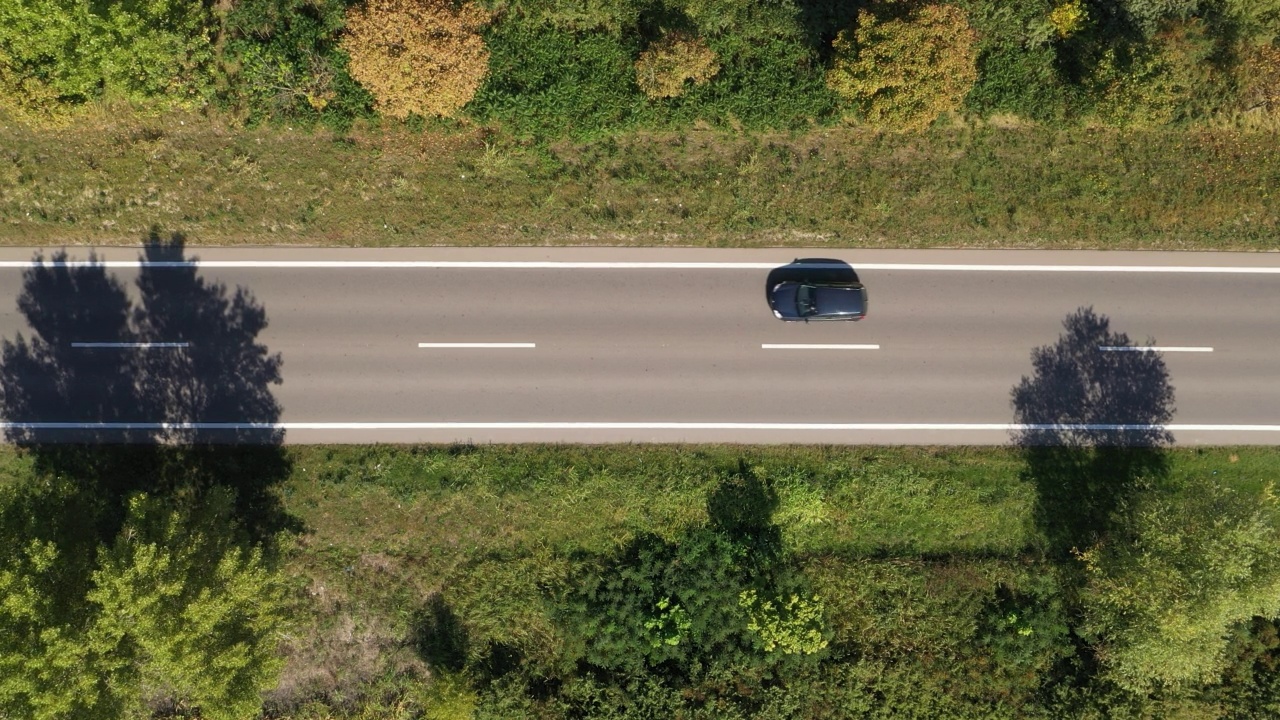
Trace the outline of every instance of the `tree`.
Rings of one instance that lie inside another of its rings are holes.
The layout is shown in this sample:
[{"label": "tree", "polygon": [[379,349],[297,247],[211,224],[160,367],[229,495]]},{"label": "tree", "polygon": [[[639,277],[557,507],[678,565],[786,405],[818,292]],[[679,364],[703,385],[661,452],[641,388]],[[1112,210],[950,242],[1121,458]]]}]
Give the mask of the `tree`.
[{"label": "tree", "polygon": [[962,11],[949,5],[925,5],[915,10],[904,10],[896,2],[881,8],[882,15],[862,9],[854,26],[841,32],[834,42],[834,64],[827,76],[828,86],[857,109],[862,117],[872,125],[900,129],[918,129],[926,126],[942,114],[957,109],[976,81],[977,37]]},{"label": "tree", "polygon": [[475,94],[488,71],[489,52],[479,32],[489,21],[489,13],[474,4],[455,5],[451,0],[371,0],[365,6],[353,6],[348,15],[347,35],[342,44],[351,57],[350,70],[352,76],[373,94],[377,111],[403,119],[412,113],[422,116],[453,117]]},{"label": "tree", "polygon": [[73,575],[78,559],[60,551],[55,543],[34,538],[23,546],[9,548],[0,563],[0,673],[0,717],[26,717],[35,720],[58,720],[69,717],[92,719],[119,717],[127,704],[118,689],[137,681],[128,663],[111,652],[110,644],[88,633],[93,621],[93,611],[81,601],[68,603],[59,593],[67,589],[66,576]]},{"label": "tree", "polygon": [[1107,675],[1124,689],[1144,694],[1158,688],[1182,689],[1216,682],[1225,666],[1232,627],[1256,616],[1271,618],[1280,616],[1280,530],[1277,526],[1277,501],[1270,485],[1260,494],[1227,488],[1210,479],[1196,479],[1170,493],[1170,488],[1151,487],[1134,496],[1118,513],[1121,519],[1114,535],[1081,554],[1088,580],[1083,596],[1085,611],[1084,634],[1094,640]]},{"label": "tree", "polygon": [[200,707],[202,717],[231,719],[256,716],[260,708],[259,692],[273,686],[280,666],[273,637],[283,620],[283,594],[278,578],[264,564],[261,550],[242,545],[232,518],[234,501],[231,492],[219,487],[192,508],[175,508],[165,501],[138,495],[130,501],[128,521],[113,547],[105,549],[87,599],[99,608],[98,622],[91,635],[100,643],[109,637],[123,656],[134,658],[143,695],[164,694]]},{"label": "tree", "polygon": [[283,596],[278,578],[232,520],[233,494],[221,487],[188,504],[137,495],[130,501],[127,520],[112,546],[99,548],[88,591],[77,591],[77,569],[88,560],[39,538],[9,552],[0,566],[0,674],[0,716],[48,718],[115,718],[140,709],[146,700],[165,699],[198,707],[205,718],[254,718],[260,710],[259,692],[274,684],[279,664],[273,637],[283,621]]},{"label": "tree", "polygon": [[199,102],[210,86],[210,76],[206,69],[213,57],[211,37],[212,19],[207,4],[185,0],[151,0],[143,2],[68,0],[12,0],[0,4],[0,91],[22,107],[53,111],[57,103],[75,104],[103,98],[173,102]]}]

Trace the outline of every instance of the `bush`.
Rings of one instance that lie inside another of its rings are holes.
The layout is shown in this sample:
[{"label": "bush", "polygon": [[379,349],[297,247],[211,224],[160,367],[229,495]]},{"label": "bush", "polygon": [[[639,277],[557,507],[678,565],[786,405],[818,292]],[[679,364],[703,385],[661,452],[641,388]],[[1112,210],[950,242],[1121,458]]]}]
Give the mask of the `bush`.
[{"label": "bush", "polygon": [[635,63],[637,83],[641,90],[652,99],[672,98],[684,94],[690,85],[706,84],[719,70],[720,66],[713,51],[701,39],[679,32],[670,32],[643,52]]},{"label": "bush", "polygon": [[186,0],[153,0],[149,2],[75,2],[64,0],[10,0],[0,4],[0,91],[19,107],[44,111],[54,111],[58,104],[80,104],[104,98],[177,104],[202,102],[211,88],[209,66],[214,56],[211,40],[212,18],[205,4]]},{"label": "bush", "polygon": [[[957,109],[976,80],[976,35],[959,9],[945,5],[927,5],[899,16],[881,16],[862,10],[854,27],[841,32],[834,43],[835,62],[827,77],[828,84],[837,94],[856,107],[861,117],[873,125],[901,129],[918,129],[926,126],[942,114]],[[897,4],[886,9],[898,10]]]},{"label": "bush", "polygon": [[341,43],[351,58],[351,75],[373,94],[377,110],[393,117],[405,118],[412,113],[424,117],[453,117],[475,94],[488,70],[489,53],[479,32],[489,21],[488,12],[472,4],[455,5],[451,0],[371,0],[365,6],[353,8],[348,15],[348,34]]},{"label": "bush", "polygon": [[1280,47],[1270,46],[1262,46],[1254,49],[1245,56],[1238,71],[1242,88],[1240,96],[1242,110],[1262,110],[1268,112],[1280,112]]},{"label": "bush", "polygon": [[490,30],[486,39],[491,52],[489,76],[477,93],[470,110],[477,119],[503,121],[515,134],[549,139],[566,135],[580,138],[633,125],[645,108],[644,96],[637,89],[633,60],[636,44],[603,32],[566,33],[543,21],[512,13]]},{"label": "bush", "polygon": [[1224,0],[1225,12],[1242,38],[1256,45],[1274,45],[1280,37],[1280,0]]},{"label": "bush", "polygon": [[251,123],[274,117],[295,120],[321,120],[342,126],[354,118],[372,115],[373,98],[348,73],[349,57],[339,47],[338,34],[346,24],[347,0],[239,0],[227,16],[223,69],[229,82],[224,98],[227,103],[242,109]]},{"label": "bush", "polygon": [[[48,541],[32,537],[10,545],[0,560],[0,628],[0,716],[39,718],[110,718],[138,716],[148,703],[196,705],[208,719],[248,717],[259,713],[261,691],[273,685],[280,666],[275,641],[284,619],[284,600],[278,575],[268,567],[260,547],[250,547],[233,518],[234,495],[218,488],[186,504],[137,495],[131,498],[123,527],[112,543],[93,548],[67,546],[65,536]],[[16,498],[6,497],[0,512],[10,524],[24,507],[10,505]],[[84,506],[66,505],[61,511],[83,516]],[[2,527],[0,533],[12,541],[11,527]],[[55,505],[69,498],[65,495],[50,499]],[[59,477],[52,485],[71,485]]]},{"label": "bush", "polygon": [[1124,13],[1147,35],[1152,35],[1165,23],[1169,21],[1186,20],[1198,14],[1207,3],[1202,0],[1123,0],[1120,5]]},{"label": "bush", "polygon": [[[1026,118],[1043,121],[1064,119],[1075,112],[1080,98],[1079,88],[1065,80],[1059,68],[1059,30],[1053,23],[1052,11],[1047,16],[1045,4],[1040,2],[1006,2],[979,2],[972,4],[969,19],[979,37],[976,83],[965,99],[966,108],[982,114],[1011,113]],[[1063,25],[1063,31],[1080,32],[1081,28]],[[1068,2],[1058,7],[1071,7],[1077,4]],[[1065,16],[1064,22],[1075,16]]]},{"label": "bush", "polygon": [[1105,119],[1116,124],[1141,126],[1164,125],[1206,117],[1231,105],[1235,92],[1231,76],[1220,64],[1222,50],[1218,39],[1205,22],[1197,19],[1170,25],[1155,36],[1150,43],[1136,48],[1133,58],[1126,58],[1120,49],[1108,49],[1096,69],[1093,81],[1099,89],[1098,113]]},{"label": "bush", "polygon": [[1162,687],[1177,690],[1216,682],[1226,666],[1231,627],[1257,616],[1269,618],[1280,616],[1280,530],[1276,525],[1278,505],[1269,488],[1261,493],[1246,493],[1219,486],[1212,480],[1197,479],[1171,493],[1171,488],[1151,487],[1122,510],[1119,532],[1080,555],[1089,581],[1083,596],[1086,611],[1083,633],[1095,640],[1108,675],[1120,687],[1143,694]]},{"label": "bush", "polygon": [[824,85],[821,63],[802,25],[802,12],[792,0],[765,3],[740,0],[688,0],[683,7],[686,15],[718,59],[721,69],[712,82],[690,89],[669,117],[679,122],[689,122],[698,118],[729,124],[737,123],[752,128],[799,128],[830,117],[835,110],[835,97]]}]

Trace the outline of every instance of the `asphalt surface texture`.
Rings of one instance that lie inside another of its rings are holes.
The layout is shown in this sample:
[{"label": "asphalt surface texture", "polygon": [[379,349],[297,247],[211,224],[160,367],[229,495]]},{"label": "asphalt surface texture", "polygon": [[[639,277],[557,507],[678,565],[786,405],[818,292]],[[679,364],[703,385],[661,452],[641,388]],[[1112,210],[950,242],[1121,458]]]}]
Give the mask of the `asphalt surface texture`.
[{"label": "asphalt surface texture", "polygon": [[[519,248],[316,249],[170,247],[140,266],[141,247],[97,250],[105,264],[87,268],[88,247],[67,250],[73,264],[32,272],[33,248],[0,249],[0,336],[7,340],[3,365],[5,434],[46,440],[94,438],[94,426],[145,434],[163,423],[228,433],[249,427],[286,442],[656,442],[1004,444],[1035,417],[1085,425],[1161,422],[1180,444],[1278,444],[1280,433],[1280,254],[934,250]],[[793,264],[798,257],[842,260],[869,290],[869,314],[862,322],[783,322],[772,316],[765,295],[769,281],[810,270]],[[1040,409],[1014,405],[1012,392],[1024,379],[1061,392],[1037,395]],[[1053,374],[1033,363],[1033,351],[1059,349]],[[1099,388],[1092,373],[1110,373]]]}]

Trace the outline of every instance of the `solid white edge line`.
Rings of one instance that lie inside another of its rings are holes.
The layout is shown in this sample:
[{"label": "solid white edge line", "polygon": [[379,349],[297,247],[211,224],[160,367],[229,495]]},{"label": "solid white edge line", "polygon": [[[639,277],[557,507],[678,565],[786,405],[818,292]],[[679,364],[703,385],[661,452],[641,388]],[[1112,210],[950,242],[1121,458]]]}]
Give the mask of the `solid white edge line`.
[{"label": "solid white edge line", "polygon": [[418,343],[418,348],[423,349],[459,349],[472,348],[495,349],[524,348],[536,348],[536,343],[470,343],[460,342],[458,343]]},{"label": "solid white edge line", "polygon": [[1098,346],[1099,351],[1120,352],[1196,352],[1207,353],[1215,351],[1212,347],[1172,346]]},{"label": "solid white edge line", "polygon": [[826,431],[905,430],[967,431],[976,430],[1011,431],[1041,430],[1074,431],[1141,431],[1280,432],[1280,424],[1174,424],[1162,425],[1140,424],[1025,424],[1003,423],[748,423],[726,422],[314,422],[242,423],[226,422],[150,423],[0,422],[0,428],[40,430],[127,430],[185,429],[190,430],[481,430],[489,429],[534,430],[765,430]]},{"label": "solid white edge line", "polygon": [[185,348],[189,347],[189,342],[126,343],[128,342],[73,342],[69,344],[74,348],[140,348],[144,349],[155,348]]},{"label": "solid white edge line", "polygon": [[[813,263],[802,264],[747,262],[597,262],[545,261],[307,261],[272,260],[148,261],[106,261],[94,263],[75,260],[57,263],[47,261],[46,266],[70,267],[139,268],[228,268],[399,269],[689,269],[766,270],[789,266],[795,268],[821,268],[830,266]],[[893,263],[867,263],[853,265],[858,270],[1016,272],[1048,272],[1069,273],[1092,272],[1130,273],[1217,273],[1240,274],[1280,274],[1280,267],[1107,265],[1027,265]],[[31,261],[0,261],[0,268],[30,269],[39,265]]]},{"label": "solid white edge line", "polygon": [[786,349],[809,350],[876,350],[880,349],[880,345],[876,344],[762,344],[761,349]]}]

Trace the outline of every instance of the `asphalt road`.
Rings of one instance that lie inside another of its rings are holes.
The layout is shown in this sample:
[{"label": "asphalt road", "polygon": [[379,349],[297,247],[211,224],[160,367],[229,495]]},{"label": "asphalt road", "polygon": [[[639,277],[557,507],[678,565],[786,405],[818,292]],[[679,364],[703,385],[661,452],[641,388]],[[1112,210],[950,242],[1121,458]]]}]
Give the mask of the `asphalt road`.
[{"label": "asphalt road", "polygon": [[[1009,442],[1012,387],[1032,372],[1031,351],[1058,341],[1066,316],[1090,306],[1136,344],[1180,349],[1162,351],[1176,395],[1172,429],[1179,443],[1280,443],[1280,254],[822,250],[504,249],[195,249],[202,278],[247,290],[265,310],[268,325],[256,339],[282,358],[282,383],[272,387],[288,442],[693,441],[951,444]],[[837,257],[850,263],[869,289],[870,314],[858,323],[784,323],[772,317],[764,297],[767,270],[799,256]],[[33,249],[0,249],[0,337],[33,333],[15,305]],[[111,249],[104,253],[113,273],[136,298],[137,249]],[[189,344],[118,352],[199,353],[218,338],[173,338]],[[442,263],[545,263],[541,266],[438,266]],[[458,344],[512,344],[508,347],[419,347]],[[60,301],[44,312],[55,315],[75,302]],[[849,348],[764,347],[839,344]],[[609,266],[564,266],[555,263],[598,263]]]}]

